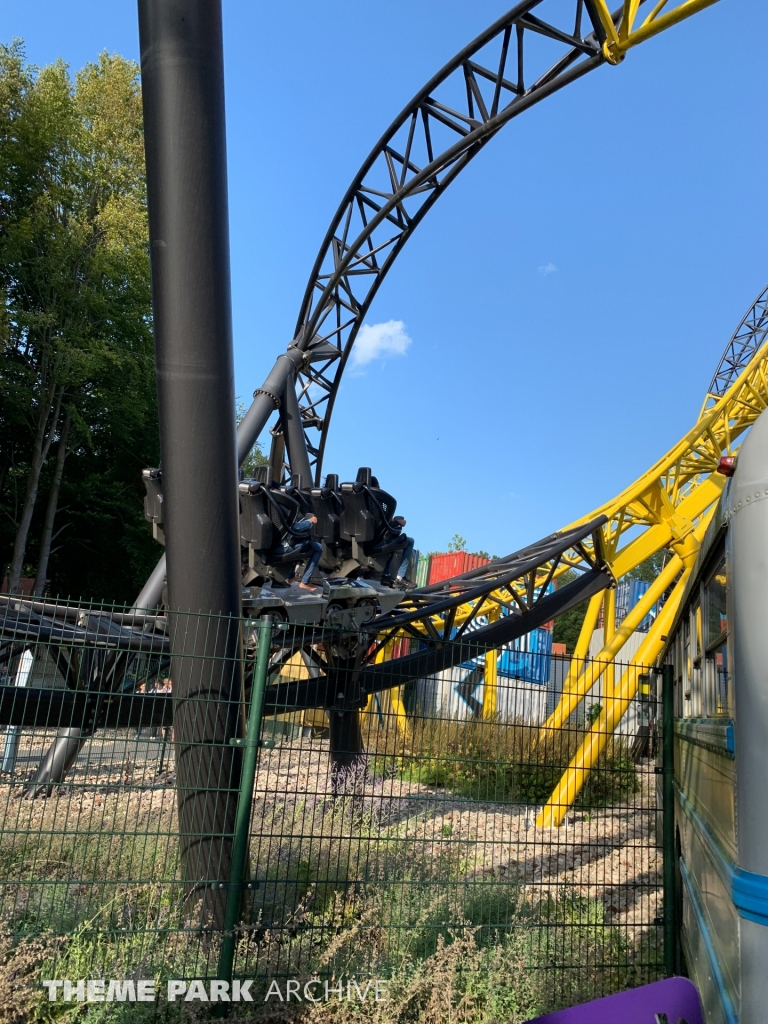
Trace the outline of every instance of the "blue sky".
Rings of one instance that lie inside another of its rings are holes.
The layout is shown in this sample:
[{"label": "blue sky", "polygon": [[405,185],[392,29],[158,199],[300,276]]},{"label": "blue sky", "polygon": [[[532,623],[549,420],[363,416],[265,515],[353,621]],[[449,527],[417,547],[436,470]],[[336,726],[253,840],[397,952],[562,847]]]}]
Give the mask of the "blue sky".
[{"label": "blue sky", "polygon": [[[692,423],[725,344],[768,276],[765,242],[768,232],[765,36],[768,14],[758,0],[723,1],[637,49],[617,68],[604,67],[523,115],[497,137],[439,200],[400,257],[369,312],[371,326],[401,320],[411,342],[402,353],[364,363],[346,377],[337,403],[325,466],[347,480],[365,463],[395,495],[421,550],[442,549],[457,531],[472,548],[503,554],[567,524],[618,492],[669,448]],[[410,0],[256,3],[251,0],[224,0],[235,352],[238,392],[248,397],[290,339],[313,259],[339,200],[372,145],[408,99],[447,59],[505,11],[504,3]],[[40,65],[61,56],[75,69],[105,49],[138,59],[135,5],[129,0],[7,0],[0,8],[0,40],[24,37],[29,60]]]}]

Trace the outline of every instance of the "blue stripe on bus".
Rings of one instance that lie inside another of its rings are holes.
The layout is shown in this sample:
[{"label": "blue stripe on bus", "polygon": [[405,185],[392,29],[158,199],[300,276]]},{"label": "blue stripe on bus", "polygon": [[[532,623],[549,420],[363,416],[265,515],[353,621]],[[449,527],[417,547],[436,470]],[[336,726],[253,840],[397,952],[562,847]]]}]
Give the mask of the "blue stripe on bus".
[{"label": "blue stripe on bus", "polygon": [[768,926],[768,876],[747,871],[733,863],[724,853],[718,841],[707,824],[703,821],[687,797],[678,787],[677,794],[679,805],[703,842],[711,861],[730,890],[732,902],[740,916],[763,926]]},{"label": "blue stripe on bus", "polygon": [[744,918],[764,926],[768,926],[768,876],[748,871],[739,867],[734,867],[732,878],[732,900],[740,915]]},{"label": "blue stripe on bus", "polygon": [[694,718],[676,719],[674,729],[675,735],[685,741],[733,759],[735,758],[735,743],[734,724],[732,719]]},{"label": "blue stripe on bus", "polygon": [[699,892],[682,859],[680,865],[682,879],[688,893],[689,899],[705,949],[712,980],[720,1001],[720,1005],[726,1024],[738,1024],[738,1019],[724,981],[719,962],[710,938],[709,929],[704,916]]}]

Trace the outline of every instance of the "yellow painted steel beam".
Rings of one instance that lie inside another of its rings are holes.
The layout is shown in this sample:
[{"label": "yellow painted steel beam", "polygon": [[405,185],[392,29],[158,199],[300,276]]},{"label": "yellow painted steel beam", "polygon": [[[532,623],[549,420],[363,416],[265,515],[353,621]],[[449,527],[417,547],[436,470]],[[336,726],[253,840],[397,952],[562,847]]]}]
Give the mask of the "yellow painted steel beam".
[{"label": "yellow painted steel beam", "polygon": [[[613,696],[607,697],[605,705],[582,742],[547,803],[537,817],[537,825],[544,827],[559,826],[575,800],[611,736],[619,724],[637,690],[638,676],[655,662],[662,650],[694,565],[699,548],[708,524],[706,519],[687,540],[684,550],[672,560],[676,572],[682,565],[683,572],[637,652],[633,664],[627,667]],[[671,567],[666,567],[643,598],[647,597]]]},{"label": "yellow painted steel beam", "polygon": [[[615,634],[616,626],[616,605],[615,601],[616,593],[615,589],[609,589],[604,592],[603,611],[603,628],[604,644],[609,643]],[[614,669],[611,663],[605,670],[604,686],[606,694],[612,695],[615,680],[614,675]]]},{"label": "yellow painted steel beam", "polygon": [[482,716],[484,720],[492,720],[496,717],[498,710],[498,663],[499,651],[494,650],[486,652],[485,663],[483,687],[483,695]]},{"label": "yellow painted steel beam", "polygon": [[[596,627],[603,598],[602,592],[598,592],[590,600],[578,640],[573,653],[559,703],[553,714],[557,714],[562,702],[567,700],[569,695],[575,690],[579,673],[579,666],[583,664],[588,654],[591,639]],[[568,720],[566,715],[564,720]]]},{"label": "yellow painted steel beam", "polygon": [[403,690],[403,686],[398,686],[391,689],[390,693],[392,705],[395,716],[397,728],[406,741],[410,741],[411,736],[409,723],[404,702],[402,698]]},{"label": "yellow painted steel beam", "polygon": [[603,54],[608,62],[615,65],[621,62],[629,49],[658,34],[719,1],[717,0],[683,0],[671,9],[663,10],[668,7],[668,0],[659,0],[641,22],[637,24],[641,0],[625,0],[619,24],[615,25],[609,8],[605,0],[594,0],[606,37],[603,47]]},{"label": "yellow painted steel beam", "polygon": [[560,825],[587,780],[590,772],[618,726],[637,690],[639,675],[643,673],[644,666],[652,666],[664,646],[666,635],[677,611],[686,585],[692,569],[692,565],[685,569],[675,589],[655,621],[635,657],[637,661],[629,666],[622,677],[614,697],[607,699],[604,706],[570,763],[547,803],[537,817],[536,824],[540,827],[555,827]]},{"label": "yellow painted steel beam", "polygon": [[629,612],[621,624],[594,659],[582,664],[582,670],[568,692],[564,693],[557,707],[542,728],[542,737],[565,726],[570,716],[578,707],[613,661],[628,639],[649,613],[669,586],[673,584],[683,567],[681,558],[675,555],[639,601]]},{"label": "yellow painted steel beam", "polygon": [[[410,726],[402,696],[403,686],[396,686],[389,691],[392,708],[395,717],[396,727],[405,741],[409,742],[411,737]],[[393,649],[405,637],[405,633],[403,636],[397,635],[389,639],[377,653],[374,659],[374,664],[379,664],[392,660]],[[366,713],[373,708],[373,695],[371,695],[366,706]]]}]

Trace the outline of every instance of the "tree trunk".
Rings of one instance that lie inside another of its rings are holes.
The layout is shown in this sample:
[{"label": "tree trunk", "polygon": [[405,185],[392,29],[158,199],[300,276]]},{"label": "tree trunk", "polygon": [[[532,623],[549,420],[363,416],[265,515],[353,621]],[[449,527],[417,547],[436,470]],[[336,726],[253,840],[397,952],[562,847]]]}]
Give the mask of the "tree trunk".
[{"label": "tree trunk", "polygon": [[[15,541],[13,555],[9,572],[9,593],[18,592],[29,531],[36,502],[41,472],[57,426],[64,392],[64,387],[56,388],[53,382],[46,395],[41,400],[37,427],[33,443],[31,465],[25,499]],[[51,407],[55,397],[53,419],[46,435],[46,431],[51,413]]]},{"label": "tree trunk", "polygon": [[51,486],[41,539],[37,573],[33,592],[34,596],[42,596],[45,587],[47,570],[51,547],[54,522],[56,514],[65,460],[68,453],[67,444],[71,423],[71,415],[67,411],[61,431],[53,478]]}]

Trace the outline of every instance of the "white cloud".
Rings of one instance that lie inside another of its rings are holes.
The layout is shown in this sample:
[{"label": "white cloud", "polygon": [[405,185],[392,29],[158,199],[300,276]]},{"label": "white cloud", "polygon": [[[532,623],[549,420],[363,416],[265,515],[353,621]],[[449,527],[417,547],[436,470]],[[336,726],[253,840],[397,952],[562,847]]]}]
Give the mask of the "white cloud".
[{"label": "white cloud", "polygon": [[375,360],[384,359],[390,356],[400,356],[405,354],[412,340],[406,331],[404,321],[390,320],[386,322],[372,325],[364,324],[360,331],[354,344],[351,356],[351,363],[352,369],[360,368]]},{"label": "white cloud", "polygon": [[544,276],[557,272],[558,269],[557,266],[550,262],[538,268],[539,272]]}]

